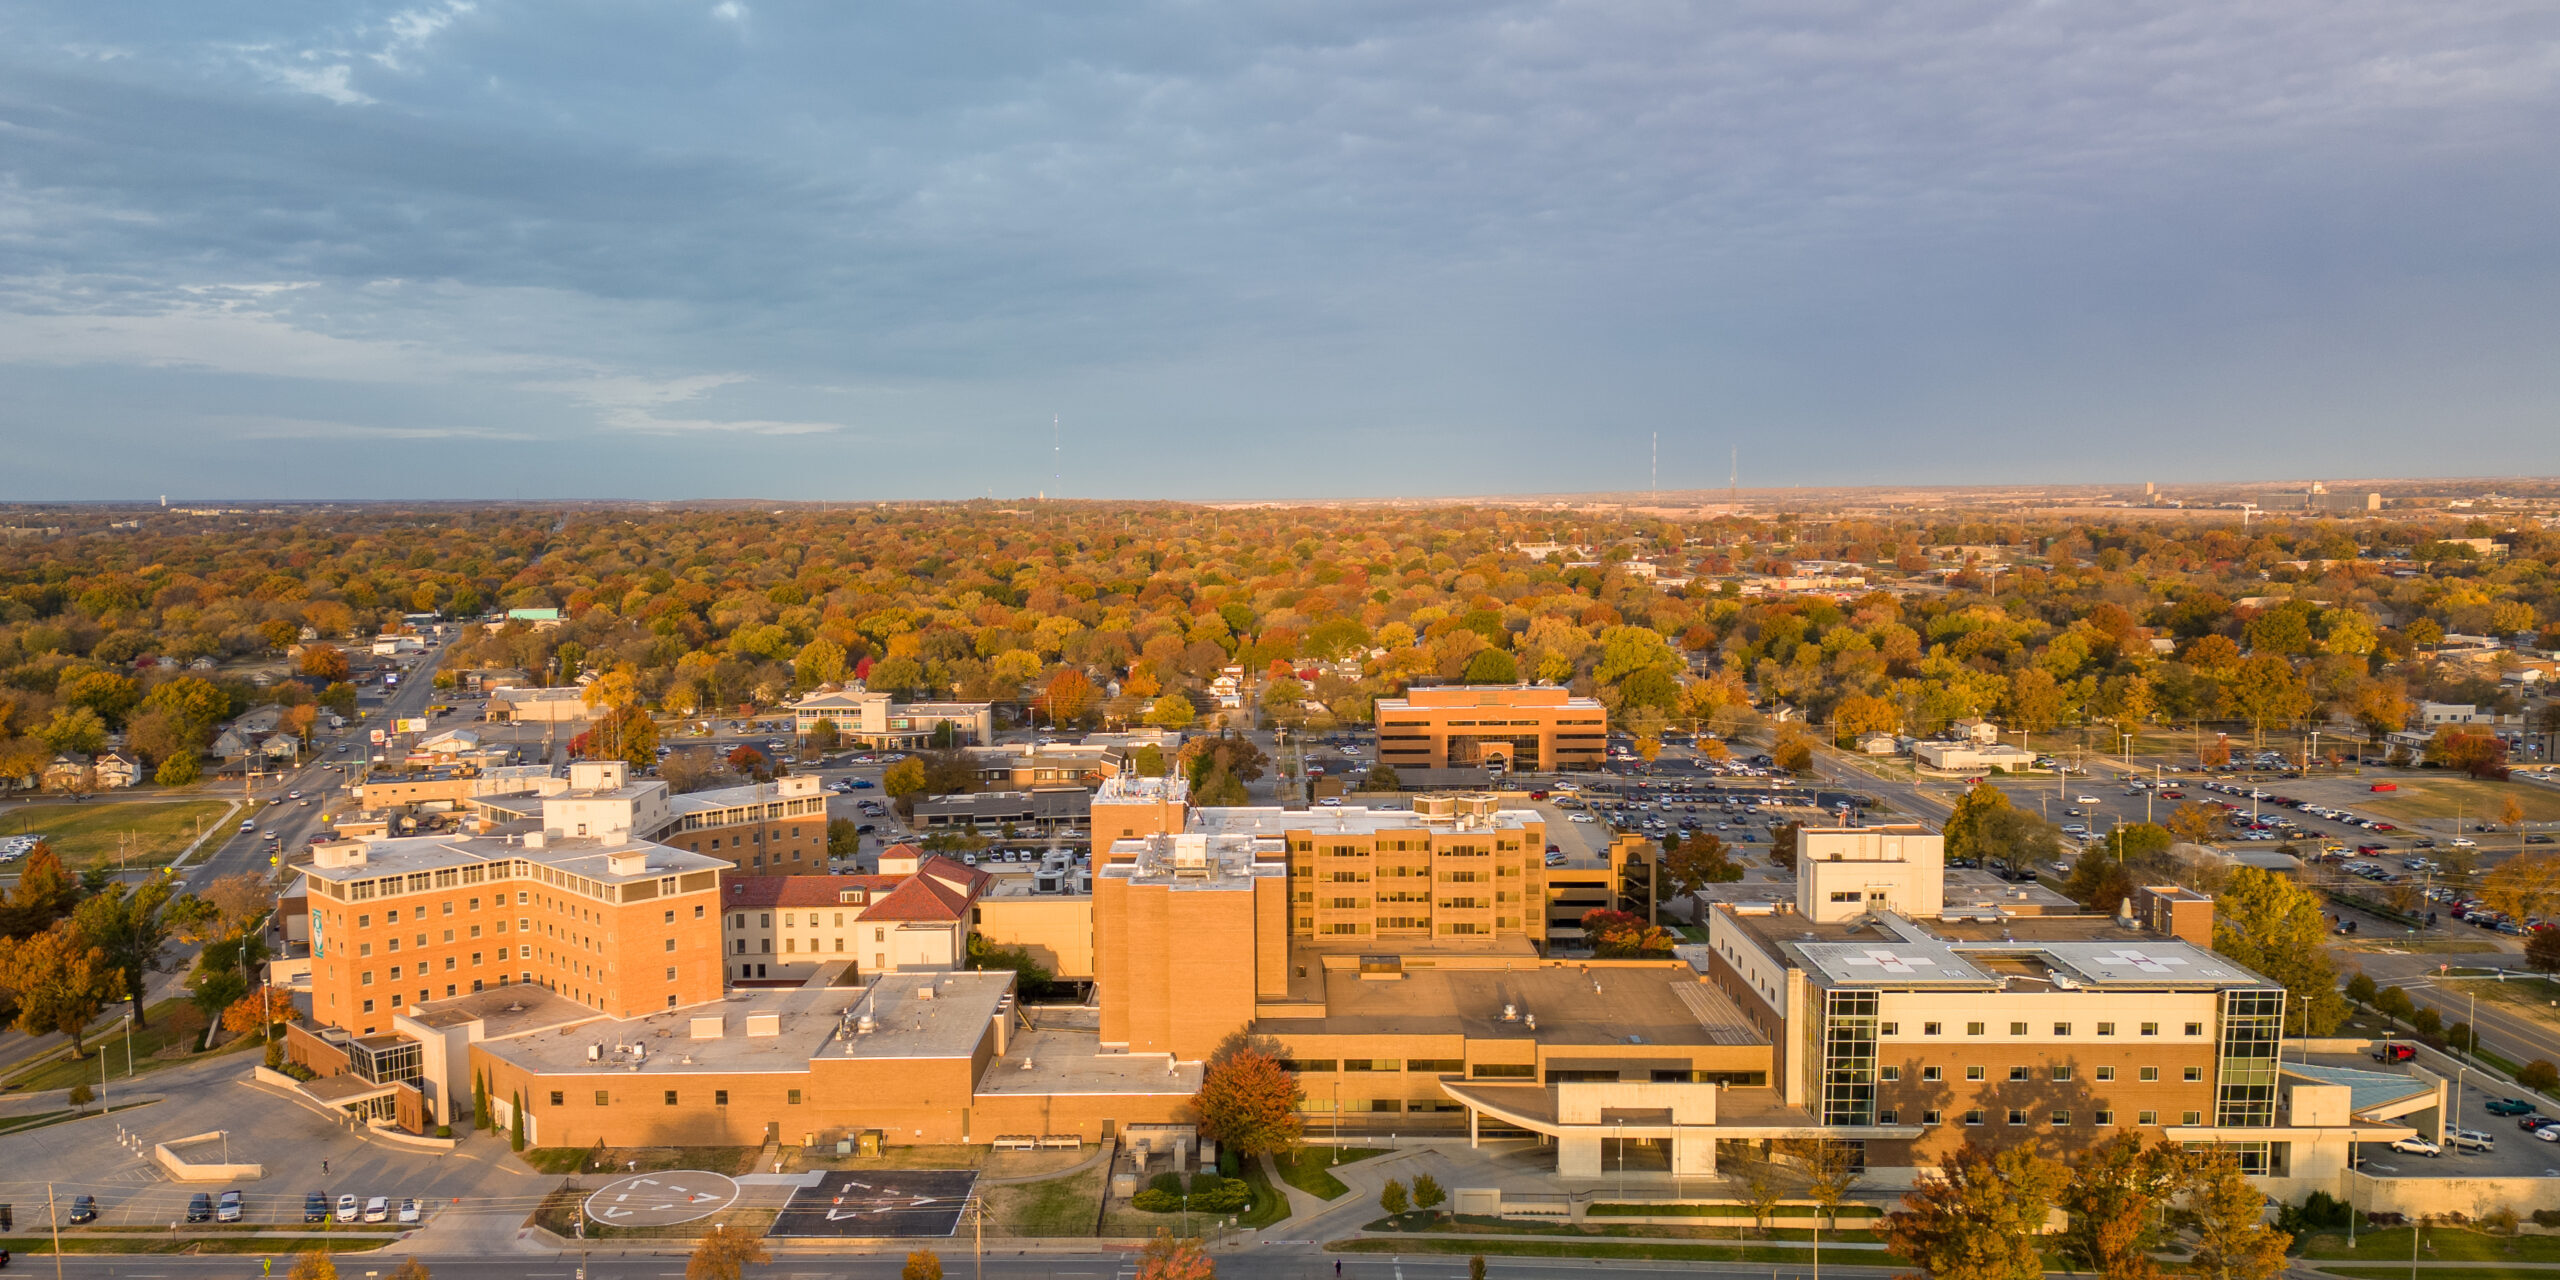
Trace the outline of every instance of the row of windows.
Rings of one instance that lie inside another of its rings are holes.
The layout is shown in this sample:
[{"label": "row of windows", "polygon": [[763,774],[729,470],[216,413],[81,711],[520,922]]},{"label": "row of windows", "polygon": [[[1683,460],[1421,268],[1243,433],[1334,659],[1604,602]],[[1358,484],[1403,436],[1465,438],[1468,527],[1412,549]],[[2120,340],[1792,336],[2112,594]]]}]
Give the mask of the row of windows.
[{"label": "row of windows", "polygon": [[[2075,1068],[2067,1064],[2055,1064],[2047,1067],[2047,1078],[2055,1083],[2074,1080]],[[2033,1079],[2033,1070],[2030,1066],[2014,1065],[2007,1069],[2007,1081],[2026,1082]],[[2093,1078],[2099,1082],[2114,1082],[2117,1078],[2117,1068],[2111,1065],[2093,1067]],[[1902,1066],[1879,1066],[1879,1080],[1889,1083],[1902,1079]],[[1943,1068],[1936,1066],[1922,1066],[1919,1079],[1924,1082],[1937,1082],[1943,1080]],[[1987,1080],[1987,1067],[1979,1065],[1965,1067],[1965,1080],[1976,1083]],[[2157,1082],[2161,1078],[2157,1066],[2137,1067],[2139,1082]],[[2202,1066],[2183,1067],[2183,1080],[2187,1083],[2200,1083],[2204,1079]]]},{"label": "row of windows", "polygon": [[[601,923],[601,915],[585,908],[567,907],[588,923]],[[386,926],[401,924],[402,909],[393,908],[385,911],[383,921]],[[366,912],[355,915],[355,928],[367,929],[373,926],[372,913]],[[428,908],[421,906],[410,912],[416,922],[423,922],[429,918]],[[470,897],[464,910],[474,912],[482,911],[482,898]],[[530,905],[531,894],[526,891],[518,891],[513,905]],[[442,903],[441,916],[456,915],[455,903],[449,899]],[[678,918],[675,909],[664,909],[661,922],[671,924]],[[706,907],[697,903],[693,908],[693,919],[705,919]],[[508,905],[504,894],[495,897],[494,905],[500,909]],[[547,908],[564,909],[546,898],[544,904]],[[479,936],[479,926],[470,926],[470,936]],[[426,945],[426,934],[419,934],[418,945]],[[447,929],[444,940],[453,941],[453,933]],[[502,933],[506,928],[502,918],[497,927]],[[520,922],[523,928],[530,929],[529,922]]]},{"label": "row of windows", "polygon": [[1298,1073],[1321,1072],[1392,1072],[1400,1070],[1429,1073],[1454,1074],[1464,1070],[1464,1062],[1458,1059],[1339,1059],[1293,1061],[1283,1064],[1290,1070]]},{"label": "row of windows", "polygon": [[[611,1105],[610,1091],[600,1089],[593,1091],[593,1106],[604,1107]],[[663,1090],[663,1106],[680,1106],[680,1091],[675,1089]],[[713,1101],[714,1106],[726,1106],[730,1104],[729,1091],[725,1089],[715,1089]],[[553,1107],[565,1106],[565,1091],[554,1090],[549,1092],[549,1104]],[[803,1094],[801,1089],[789,1089],[787,1093],[787,1105],[802,1105]]]},{"label": "row of windows", "polygon": [[[2008,1037],[2023,1038],[2031,1034],[2031,1022],[2013,1021],[2008,1024]],[[2118,1035],[2118,1023],[2111,1021],[2095,1022],[2095,1034],[2103,1038]],[[2051,1024],[2053,1037],[2066,1038],[2074,1034],[2074,1022],[2056,1021]],[[2205,1033],[2205,1023],[2197,1021],[2184,1022],[2184,1035],[2189,1038],[2202,1038]],[[1975,1021],[1966,1023],[1965,1035],[1971,1037],[1985,1036],[1988,1023]],[[1886,1021],[1878,1024],[1878,1036],[1893,1037],[1900,1034],[1898,1022]],[[2138,1024],[2140,1036],[2159,1036],[2162,1023],[2146,1021]],[[1943,1023],[1930,1021],[1922,1024],[1922,1036],[1935,1037],[1943,1035]],[[1853,893],[1846,900],[1855,901],[1857,896]]]},{"label": "row of windows", "polygon": [[[2074,1123],[2074,1112],[2066,1108],[2049,1111],[2047,1123],[2054,1127],[2071,1127]],[[1965,1126],[1978,1127],[1987,1124],[1987,1112],[1978,1108],[1963,1112],[1961,1119]],[[2103,1127],[2116,1125],[2116,1112],[2101,1108],[2091,1113],[2091,1124]],[[2026,1108],[2006,1109],[2006,1124],[2010,1126],[2027,1126],[2030,1122]],[[1919,1123],[1925,1126],[1936,1126],[1943,1123],[1943,1113],[1936,1109],[1922,1110]],[[2138,1111],[2134,1123],[2141,1126],[2158,1126],[2159,1112],[2152,1110]],[[1877,1113],[1878,1123],[1888,1125],[1899,1124],[1897,1108],[1885,1108]],[[2184,1111],[2180,1123],[2186,1126],[2199,1126],[2202,1122],[2202,1111]]]}]

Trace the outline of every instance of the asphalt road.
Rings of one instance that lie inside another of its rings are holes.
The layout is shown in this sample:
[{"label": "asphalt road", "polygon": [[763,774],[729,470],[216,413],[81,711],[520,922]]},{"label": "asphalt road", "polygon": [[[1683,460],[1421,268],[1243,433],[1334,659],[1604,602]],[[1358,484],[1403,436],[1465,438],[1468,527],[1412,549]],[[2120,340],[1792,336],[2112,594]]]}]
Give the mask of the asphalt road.
[{"label": "asphalt road", "polygon": [[[1303,1252],[1217,1252],[1217,1271],[1226,1280],[1324,1280],[1339,1260],[1343,1280],[1459,1280],[1469,1274],[1465,1255],[1328,1255],[1309,1249]],[[964,1240],[938,1247],[946,1276],[1005,1280],[1125,1280],[1135,1274],[1135,1252],[989,1254],[975,1267]],[[1600,1272],[1630,1276],[1803,1276],[1803,1265],[1486,1257],[1489,1273],[1524,1280]],[[61,1274],[105,1280],[171,1280],[264,1275],[258,1256],[68,1255],[60,1260]],[[792,1255],[744,1273],[759,1280],[892,1280],[904,1265],[904,1250],[858,1255]],[[580,1267],[575,1253],[556,1257],[420,1257],[439,1280],[578,1280]],[[684,1274],[684,1256],[671,1253],[638,1257],[589,1255],[583,1280],[674,1280]],[[343,1280],[378,1280],[400,1265],[397,1257],[340,1256],[337,1267]],[[1838,1265],[1827,1255],[1823,1271],[1850,1280],[1870,1280],[1902,1274],[1908,1268]],[[56,1259],[21,1256],[12,1267],[41,1275],[53,1275]],[[271,1274],[282,1275],[288,1267],[278,1264]]]}]

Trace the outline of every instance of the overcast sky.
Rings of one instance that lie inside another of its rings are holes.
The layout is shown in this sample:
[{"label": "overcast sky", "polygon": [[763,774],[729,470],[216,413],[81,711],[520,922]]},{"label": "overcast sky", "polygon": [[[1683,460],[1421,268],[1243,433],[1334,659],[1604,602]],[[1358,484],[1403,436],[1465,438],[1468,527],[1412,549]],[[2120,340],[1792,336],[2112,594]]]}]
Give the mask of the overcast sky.
[{"label": "overcast sky", "polygon": [[0,27],[0,497],[541,497],[1334,496],[1643,488],[1656,431],[1663,487],[1721,486],[1738,446],[1745,485],[2560,473],[2560,7],[2535,3],[2060,0],[2036,3],[1312,0],[1302,3],[701,2],[13,0]]}]

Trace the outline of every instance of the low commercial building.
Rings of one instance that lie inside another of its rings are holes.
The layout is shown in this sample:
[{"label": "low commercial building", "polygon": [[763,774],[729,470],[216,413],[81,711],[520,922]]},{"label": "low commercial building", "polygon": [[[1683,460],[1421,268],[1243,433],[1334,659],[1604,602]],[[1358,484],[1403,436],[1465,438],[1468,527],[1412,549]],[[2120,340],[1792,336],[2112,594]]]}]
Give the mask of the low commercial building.
[{"label": "low commercial building", "polygon": [[791,704],[797,740],[804,741],[821,721],[833,725],[841,742],[868,747],[912,749],[935,746],[937,735],[945,735],[950,746],[967,746],[990,742],[994,735],[992,704],[963,702],[895,702],[888,693],[857,689],[821,689]]},{"label": "low commercial building", "polygon": [[486,705],[486,718],[492,721],[563,724],[582,723],[593,718],[582,688],[572,686],[549,688],[507,687],[492,690]]},{"label": "low commercial building", "polygon": [[1983,773],[1995,768],[2013,772],[2031,767],[2036,759],[2033,753],[2017,746],[2003,743],[1980,744],[1976,742],[1931,740],[1914,742],[1911,755],[1920,767],[1944,772],[1963,773]]},{"label": "low commercial building", "polygon": [[1512,771],[1550,771],[1599,768],[1604,761],[1608,727],[1606,707],[1594,699],[1575,696],[1562,687],[1548,685],[1456,686],[1410,689],[1404,698],[1378,698],[1375,708],[1379,762],[1394,767],[1448,768],[1481,766],[1497,761]]},{"label": "low commercial building", "polygon": [[1121,773],[1128,763],[1124,752],[1116,746],[1105,744],[1022,743],[970,748],[965,752],[977,774],[977,785],[983,789],[1024,791],[1059,787],[1098,788],[1104,779]]},{"label": "low commercial building", "polygon": [[991,832],[1011,829],[1018,834],[1061,835],[1081,831],[1089,820],[1093,795],[1079,787],[1044,787],[1027,791],[990,791],[925,798],[916,802],[913,822],[919,829],[984,829]]}]

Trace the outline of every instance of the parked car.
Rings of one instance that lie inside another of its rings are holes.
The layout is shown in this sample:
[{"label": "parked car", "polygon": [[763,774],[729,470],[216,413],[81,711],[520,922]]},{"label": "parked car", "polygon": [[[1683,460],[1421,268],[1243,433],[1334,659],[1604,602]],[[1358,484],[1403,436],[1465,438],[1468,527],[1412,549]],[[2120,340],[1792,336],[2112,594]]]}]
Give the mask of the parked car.
[{"label": "parked car", "polygon": [[2517,1127],[2521,1130],[2529,1132],[2537,1131],[2542,1128],[2560,1124],[2560,1120],[2555,1120],[2551,1118],[2534,1115],[2520,1118],[2517,1122]]},{"label": "parked car", "polygon": [[397,1214],[397,1221],[402,1224],[417,1224],[421,1217],[421,1209],[418,1201],[413,1198],[404,1198],[399,1207]]},{"label": "parked car", "polygon": [[2519,1116],[2535,1114],[2536,1104],[2520,1098],[2506,1097],[2489,1101],[2484,1108],[2490,1114],[2504,1116]]},{"label": "parked car", "polygon": [[320,1191],[307,1192],[303,1212],[303,1222],[308,1223],[326,1222],[330,1212],[328,1199],[325,1193]]},{"label": "parked car", "polygon": [[367,1200],[364,1205],[362,1220],[367,1223],[378,1223],[387,1221],[390,1215],[390,1206],[386,1197],[376,1196]]},{"label": "parked car", "polygon": [[2405,1042],[2390,1041],[2379,1045],[2371,1055],[2375,1062],[2398,1062],[2414,1060],[2417,1056],[2415,1046]]},{"label": "parked car", "polygon": [[2560,1142],[2560,1124],[2546,1124],[2533,1130],[2533,1135],[2539,1140],[2550,1142]]},{"label": "parked car", "polygon": [[2454,1129],[2447,1132],[2447,1144],[2459,1149],[2473,1151],[2488,1151],[2494,1149],[2495,1141],[2493,1136],[2483,1132],[2465,1129]]},{"label": "parked car", "polygon": [[191,1196],[186,1212],[185,1221],[190,1224],[210,1221],[213,1216],[213,1206],[212,1197],[206,1193],[198,1192]]},{"label": "parked car", "polygon": [[341,1224],[357,1222],[360,1214],[359,1199],[351,1193],[339,1195],[334,1209],[336,1221]]},{"label": "parked car", "polygon": [[69,1220],[72,1225],[79,1225],[97,1221],[99,1214],[96,1198],[88,1193],[73,1196]]},{"label": "parked car", "polygon": [[243,1202],[242,1193],[237,1189],[230,1189],[223,1192],[219,1197],[216,1220],[225,1223],[233,1223],[241,1220],[243,1211]]},{"label": "parked car", "polygon": [[2422,1137],[2412,1136],[2396,1140],[2389,1144],[2392,1150],[2406,1154],[2421,1155],[2432,1158],[2440,1156],[2442,1151],[2438,1144]]}]

